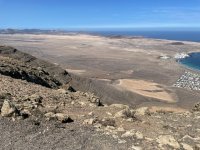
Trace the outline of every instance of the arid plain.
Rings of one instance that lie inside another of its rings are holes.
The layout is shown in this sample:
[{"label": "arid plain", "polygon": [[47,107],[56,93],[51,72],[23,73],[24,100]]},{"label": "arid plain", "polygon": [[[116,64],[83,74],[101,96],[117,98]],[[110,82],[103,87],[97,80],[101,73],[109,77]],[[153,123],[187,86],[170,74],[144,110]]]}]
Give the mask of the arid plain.
[{"label": "arid plain", "polygon": [[[200,51],[200,43],[190,42],[180,42],[176,41],[152,39],[139,37],[106,37],[82,34],[56,35],[44,35],[22,34],[2,34],[0,37],[0,45],[5,45],[12,46],[22,51],[56,64],[67,70],[68,72],[72,73],[77,80],[73,87],[82,90],[89,90],[102,98],[105,103],[109,103],[118,102],[133,105],[148,106],[152,106],[152,109],[181,110],[191,108],[194,104],[200,100],[200,91],[174,87],[173,85],[186,71],[195,72],[195,71],[190,70],[178,63],[174,57],[178,53],[187,53],[196,51]],[[79,86],[78,81],[85,83],[80,85]]]}]

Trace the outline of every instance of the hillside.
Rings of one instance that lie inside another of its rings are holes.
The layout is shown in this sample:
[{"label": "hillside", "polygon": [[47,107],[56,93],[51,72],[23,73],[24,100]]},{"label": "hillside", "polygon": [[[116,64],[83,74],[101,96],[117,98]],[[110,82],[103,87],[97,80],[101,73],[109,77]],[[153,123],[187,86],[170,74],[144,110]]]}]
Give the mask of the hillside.
[{"label": "hillside", "polygon": [[82,149],[108,150],[127,149],[133,150],[150,149],[182,149],[189,150],[191,149],[200,150],[200,104],[196,104],[192,110],[178,110],[157,108],[143,107],[133,107],[121,104],[107,104],[102,102],[100,98],[91,93],[78,91],[71,86],[71,82],[80,82],[77,84],[85,84],[81,81],[72,81],[74,80],[69,73],[55,65],[19,51],[11,47],[0,46],[0,106],[1,110],[0,123],[0,133],[1,131],[0,146],[3,149]]}]

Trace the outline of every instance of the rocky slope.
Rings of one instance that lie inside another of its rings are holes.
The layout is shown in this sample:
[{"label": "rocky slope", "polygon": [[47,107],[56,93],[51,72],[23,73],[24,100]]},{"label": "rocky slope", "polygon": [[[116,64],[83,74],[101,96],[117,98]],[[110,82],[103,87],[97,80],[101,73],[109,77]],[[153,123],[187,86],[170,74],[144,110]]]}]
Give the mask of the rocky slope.
[{"label": "rocky slope", "polygon": [[[96,149],[114,150],[121,149],[138,150],[145,149],[149,150],[162,149],[166,150],[171,149],[200,150],[200,104],[195,105],[193,109],[183,112],[173,112],[161,110],[155,111],[148,107],[136,108],[121,104],[113,104],[109,105],[103,104],[98,97],[91,93],[76,91],[68,90],[70,83],[70,75],[66,72],[59,68],[46,62],[42,61],[11,48],[1,46],[0,51],[0,106],[1,110],[0,123],[0,133],[1,131],[0,145],[1,149],[92,149]],[[41,72],[43,70],[48,73]],[[13,52],[16,54],[12,56]]]},{"label": "rocky slope", "polygon": [[0,46],[0,73],[4,75],[10,76],[14,78],[26,80],[30,82],[32,82],[51,88],[57,88],[61,86],[67,85],[71,80],[71,78],[69,74],[64,70],[60,68],[55,65],[49,63],[38,59],[28,54],[18,51],[18,50],[11,47],[4,46]]}]

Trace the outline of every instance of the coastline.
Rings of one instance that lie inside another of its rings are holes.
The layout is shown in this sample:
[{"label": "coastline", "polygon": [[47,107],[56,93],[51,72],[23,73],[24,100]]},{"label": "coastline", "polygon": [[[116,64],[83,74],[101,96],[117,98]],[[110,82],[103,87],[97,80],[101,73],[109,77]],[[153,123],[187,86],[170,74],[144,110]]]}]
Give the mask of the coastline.
[{"label": "coastline", "polygon": [[[80,31],[78,30],[72,30],[58,29],[52,30],[54,29],[11,29],[14,31],[10,32],[5,29],[0,29],[0,34],[10,35],[21,34],[40,35],[57,35],[62,36],[69,35],[73,36],[74,35],[85,35],[98,36],[103,37],[120,39],[122,38],[129,39],[140,38],[158,40],[164,40],[178,42],[191,42],[200,43],[200,38],[197,33],[199,33],[200,33],[200,31],[195,32],[191,31],[178,31],[172,30],[167,31],[161,30],[157,31],[151,30],[130,30],[125,31],[119,30],[105,30],[99,31],[101,30],[93,30],[89,31],[85,30]],[[187,35],[184,37],[188,37],[189,38],[184,38],[180,35]],[[193,38],[192,34],[195,34],[195,36],[193,36],[197,38]]]},{"label": "coastline", "polygon": [[[181,60],[185,59],[187,57],[183,58],[182,58],[177,61],[179,64],[185,68],[189,69],[188,70],[196,72],[196,73],[200,73],[200,67],[198,68],[195,67],[181,62]],[[186,54],[190,55],[189,56],[190,58],[192,53],[193,54],[200,53],[200,52],[191,52]]]}]

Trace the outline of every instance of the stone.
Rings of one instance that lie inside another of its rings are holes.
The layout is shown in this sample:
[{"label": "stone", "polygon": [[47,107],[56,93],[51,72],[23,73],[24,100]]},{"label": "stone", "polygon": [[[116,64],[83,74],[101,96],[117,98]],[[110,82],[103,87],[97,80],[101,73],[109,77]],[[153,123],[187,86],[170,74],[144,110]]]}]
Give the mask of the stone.
[{"label": "stone", "polygon": [[142,148],[138,146],[133,145],[131,148],[134,150],[142,150]]},{"label": "stone", "polygon": [[128,122],[133,122],[135,120],[133,118],[129,118],[125,120]]},{"label": "stone", "polygon": [[48,118],[48,119],[52,119],[56,117],[55,113],[51,112],[49,112],[44,115],[44,116]]},{"label": "stone", "polygon": [[98,122],[100,123],[104,126],[111,126],[115,127],[116,125],[115,120],[112,118],[104,118],[100,121]]},{"label": "stone", "polygon": [[146,137],[145,136],[145,140],[152,142],[154,139]]},{"label": "stone", "polygon": [[86,103],[82,101],[78,101],[78,103],[82,106],[86,106]]},{"label": "stone", "polygon": [[135,130],[133,129],[129,131],[127,131],[123,134],[122,135],[121,137],[124,138],[129,137],[133,137],[135,134]]},{"label": "stone", "polygon": [[92,125],[97,121],[95,118],[92,118],[84,120],[83,124]]},{"label": "stone", "polygon": [[[90,103],[94,104],[96,106],[103,106],[101,102],[99,97],[96,96],[92,93],[83,93],[82,95],[86,97]],[[76,91],[76,93],[77,93],[77,92]]]},{"label": "stone", "polygon": [[139,140],[142,140],[144,137],[142,133],[138,131],[135,133],[135,137]]},{"label": "stone", "polygon": [[189,145],[185,143],[181,143],[182,146],[184,150],[193,150],[192,146]]},{"label": "stone", "polygon": [[107,115],[112,116],[112,113],[108,112],[106,112]]},{"label": "stone", "polygon": [[29,98],[32,102],[41,103],[42,103],[42,101],[43,97],[37,94],[34,94],[29,97]]},{"label": "stone", "polygon": [[10,102],[12,101],[6,100],[5,99],[1,109],[1,115],[4,117],[11,117],[16,114],[18,114],[18,110],[17,109],[13,103]]},{"label": "stone", "polygon": [[133,118],[134,117],[134,113],[132,113],[132,111],[128,108],[126,109],[124,109],[116,113],[114,117],[117,118]]},{"label": "stone", "polygon": [[94,114],[95,113],[91,112],[87,114],[90,116],[93,116]]},{"label": "stone", "polygon": [[61,94],[67,94],[69,92],[67,90],[63,89],[58,89],[57,92]]},{"label": "stone", "polygon": [[127,142],[126,140],[118,139],[118,143],[121,144],[123,144]]},{"label": "stone", "polygon": [[117,130],[119,132],[124,132],[126,130],[122,127],[118,127]]},{"label": "stone", "polygon": [[58,120],[62,122],[63,123],[70,123],[74,121],[67,115],[60,113],[56,113],[55,116],[57,119]]},{"label": "stone", "polygon": [[135,116],[143,116],[149,114],[150,112],[148,107],[142,107],[135,110]]},{"label": "stone", "polygon": [[179,144],[175,139],[173,136],[169,135],[162,135],[158,137],[156,141],[157,141],[157,144],[158,142],[161,147],[164,145],[167,145],[172,147],[176,149],[180,149],[180,145]]},{"label": "stone", "polygon": [[186,117],[191,117],[192,113],[190,111],[186,111],[181,114],[184,115]]},{"label": "stone", "polygon": [[106,130],[113,133],[113,130],[117,129],[113,126],[106,126],[105,130]]},{"label": "stone", "polygon": [[118,136],[117,135],[113,135],[112,136],[114,139],[118,139]]},{"label": "stone", "polygon": [[93,103],[97,106],[102,106],[102,104],[99,98],[98,97],[94,97],[94,95],[90,100],[91,103]]},{"label": "stone", "polygon": [[57,120],[63,123],[70,123],[74,121],[68,116],[64,114],[60,113],[56,113],[56,114],[52,112],[49,112],[45,114],[45,117],[49,119],[48,120],[56,119]]},{"label": "stone", "polygon": [[144,137],[142,133],[138,131],[136,131],[133,129],[129,131],[127,131],[123,134],[122,135],[121,137],[123,138],[128,137],[134,137],[139,140],[145,139],[144,138]]}]

